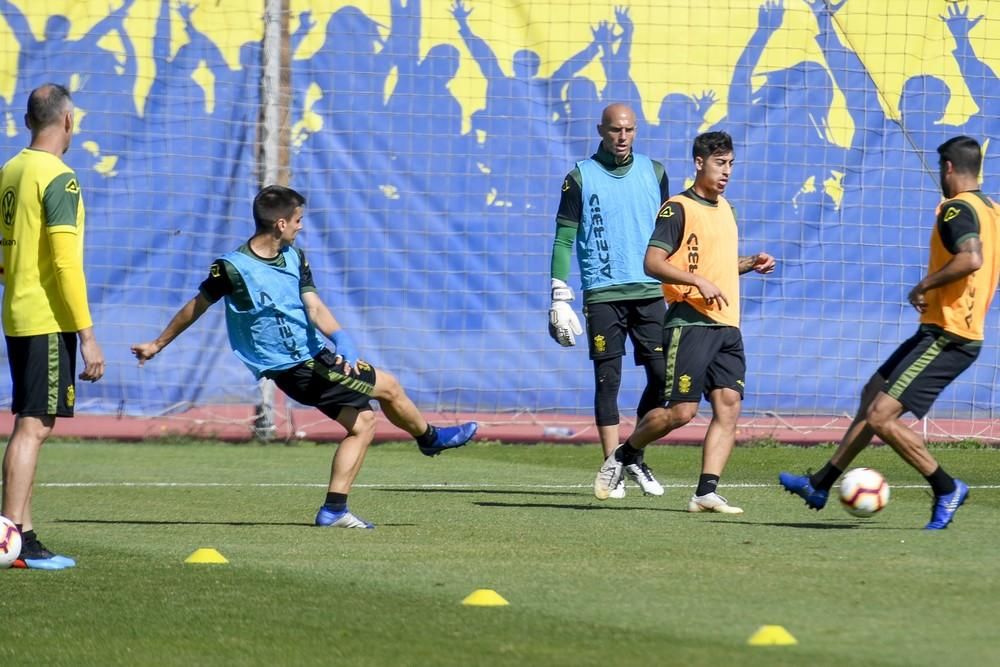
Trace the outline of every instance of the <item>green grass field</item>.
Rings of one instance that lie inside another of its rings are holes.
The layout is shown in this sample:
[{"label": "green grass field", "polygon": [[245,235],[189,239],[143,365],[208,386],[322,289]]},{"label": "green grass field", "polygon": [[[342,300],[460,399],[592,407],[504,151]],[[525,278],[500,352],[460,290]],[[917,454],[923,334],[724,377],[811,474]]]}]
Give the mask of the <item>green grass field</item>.
[{"label": "green grass field", "polygon": [[[267,447],[202,444],[48,444],[42,453],[34,501],[38,533],[51,548],[78,558],[78,568],[57,572],[0,570],[0,665],[681,665],[685,666],[864,665],[1000,665],[996,612],[999,607],[1000,450],[972,448],[934,450],[944,467],[973,486],[972,495],[949,530],[925,534],[931,498],[922,479],[884,447],[867,451],[857,463],[881,469],[893,486],[889,508],[871,520],[853,519],[835,504],[817,514],[777,488],[777,471],[821,466],[830,448],[742,447],[735,452],[720,491],[747,511],[743,516],[691,515],[683,511],[697,476],[700,448],[654,447],[646,458],[668,490],[663,498],[642,497],[632,486],[626,500],[597,502],[589,488],[601,458],[597,446],[514,446],[480,443],[428,460],[410,444],[373,447],[351,498],[351,509],[378,526],[374,531],[311,528],[310,523],[324,496],[332,446]],[[762,625],[781,625],[799,641],[795,646],[748,646],[747,639]],[[462,598],[480,588],[495,590],[511,603],[505,607],[464,607]],[[187,565],[183,560],[199,547],[214,547],[231,561],[228,565]]]}]

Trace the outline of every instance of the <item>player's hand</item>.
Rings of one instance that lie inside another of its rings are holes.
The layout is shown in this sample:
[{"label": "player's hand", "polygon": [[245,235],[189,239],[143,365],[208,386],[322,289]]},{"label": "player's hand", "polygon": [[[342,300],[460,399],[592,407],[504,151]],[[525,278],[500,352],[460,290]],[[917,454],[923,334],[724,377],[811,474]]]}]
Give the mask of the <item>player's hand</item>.
[{"label": "player's hand", "polygon": [[575,336],[583,333],[580,321],[570,305],[574,298],[573,291],[564,281],[552,278],[551,303],[549,311],[549,335],[564,348],[576,345]]},{"label": "player's hand", "polygon": [[81,340],[81,353],[85,366],[84,370],[79,375],[79,379],[94,382],[98,381],[103,376],[105,369],[105,360],[102,349],[93,336]]},{"label": "player's hand", "polygon": [[368,365],[363,359],[358,359],[352,362],[346,359],[341,355],[337,354],[334,358],[335,367],[336,365],[341,373],[350,377],[359,377],[361,374],[361,367]]},{"label": "player's hand", "polygon": [[711,282],[706,279],[701,279],[699,283],[695,285],[701,294],[709,308],[717,307],[720,311],[724,306],[728,306],[728,300],[719,288]]},{"label": "player's hand", "polygon": [[133,354],[138,360],[138,364],[140,367],[144,365],[145,361],[152,359],[163,348],[154,341],[145,343],[132,345],[130,349]]},{"label": "player's hand", "polygon": [[776,264],[776,260],[767,253],[762,252],[757,254],[752,263],[751,268],[758,273],[763,274],[767,274],[774,271]]},{"label": "player's hand", "polygon": [[909,303],[920,313],[924,313],[927,309],[928,306],[925,295],[925,291],[919,285],[913,287],[909,293],[908,298]]}]

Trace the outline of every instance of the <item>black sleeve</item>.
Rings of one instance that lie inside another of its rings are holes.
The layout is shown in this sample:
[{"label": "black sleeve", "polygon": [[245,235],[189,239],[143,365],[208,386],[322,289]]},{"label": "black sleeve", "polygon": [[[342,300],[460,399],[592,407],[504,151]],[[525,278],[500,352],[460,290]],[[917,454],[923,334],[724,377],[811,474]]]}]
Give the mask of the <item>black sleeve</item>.
[{"label": "black sleeve", "polygon": [[300,260],[300,274],[299,289],[300,293],[307,292],[316,292],[316,288],[310,266],[302,250],[296,247],[295,250],[298,252]]},{"label": "black sleeve", "polygon": [[670,197],[669,186],[669,180],[664,166],[659,161],[653,161],[654,171],[658,177],[661,204],[667,201]]},{"label": "black sleeve", "polygon": [[566,176],[563,182],[561,196],[557,215],[557,219],[562,219],[579,224],[582,214],[582,189],[577,175],[579,172],[575,169]]},{"label": "black sleeve", "polygon": [[199,290],[211,303],[215,303],[224,297],[233,293],[233,285],[229,273],[232,269],[226,260],[218,259],[210,266],[209,275],[200,285]]},{"label": "black sleeve", "polygon": [[668,201],[661,206],[657,215],[655,227],[648,245],[661,248],[671,255],[681,247],[683,241],[684,225],[684,209],[681,203]]},{"label": "black sleeve", "polygon": [[942,205],[936,222],[938,231],[945,248],[953,254],[957,254],[962,243],[970,237],[978,237],[980,233],[980,227],[977,215],[972,207],[967,203],[961,200],[949,200]]}]

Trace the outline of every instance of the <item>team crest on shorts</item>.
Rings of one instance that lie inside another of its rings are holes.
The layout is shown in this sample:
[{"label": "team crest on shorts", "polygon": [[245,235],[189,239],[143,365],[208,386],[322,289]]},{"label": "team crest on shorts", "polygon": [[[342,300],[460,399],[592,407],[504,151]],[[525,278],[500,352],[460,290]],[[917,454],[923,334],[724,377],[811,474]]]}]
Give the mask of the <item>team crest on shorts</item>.
[{"label": "team crest on shorts", "polygon": [[603,335],[597,334],[593,340],[595,352],[602,353],[606,351],[606,340]]},{"label": "team crest on shorts", "polygon": [[685,374],[678,378],[678,390],[682,393],[686,394],[690,392],[692,384],[690,376]]},{"label": "team crest on shorts", "polygon": [[75,389],[73,385],[67,387],[66,394],[66,403],[67,407],[73,407],[75,403]]}]

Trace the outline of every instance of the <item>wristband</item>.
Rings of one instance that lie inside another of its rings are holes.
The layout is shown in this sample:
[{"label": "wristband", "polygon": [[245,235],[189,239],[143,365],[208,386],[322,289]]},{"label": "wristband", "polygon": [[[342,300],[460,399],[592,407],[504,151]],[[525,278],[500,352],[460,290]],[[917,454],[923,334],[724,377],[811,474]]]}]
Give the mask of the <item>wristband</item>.
[{"label": "wristband", "polygon": [[332,333],[329,338],[334,343],[335,349],[335,353],[339,355],[346,361],[353,364],[359,357],[359,354],[351,336],[344,330],[340,329]]}]

